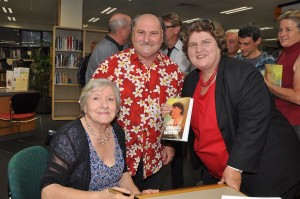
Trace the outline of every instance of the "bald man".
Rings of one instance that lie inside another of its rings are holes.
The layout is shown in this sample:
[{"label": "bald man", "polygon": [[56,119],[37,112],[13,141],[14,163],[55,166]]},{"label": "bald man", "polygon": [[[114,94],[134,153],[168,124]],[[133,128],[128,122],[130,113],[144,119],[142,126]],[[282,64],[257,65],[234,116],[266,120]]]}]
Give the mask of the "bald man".
[{"label": "bald man", "polygon": [[95,71],[99,65],[109,57],[123,50],[124,45],[128,43],[129,39],[131,22],[131,17],[125,14],[120,13],[116,13],[110,18],[108,26],[108,34],[97,44],[92,53],[88,65],[85,78],[87,84],[89,82]]}]

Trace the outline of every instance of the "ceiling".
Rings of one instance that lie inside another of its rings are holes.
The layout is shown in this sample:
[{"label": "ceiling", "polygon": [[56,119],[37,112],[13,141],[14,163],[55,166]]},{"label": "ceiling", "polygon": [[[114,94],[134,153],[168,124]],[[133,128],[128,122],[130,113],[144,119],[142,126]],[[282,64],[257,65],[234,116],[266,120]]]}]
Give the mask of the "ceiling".
[{"label": "ceiling", "polygon": [[[276,7],[281,4],[285,4],[292,1],[300,3],[300,1],[288,0],[130,0],[83,0],[83,23],[90,25],[86,28],[93,29],[106,29],[108,21],[112,14],[116,12],[121,12],[130,15],[132,18],[138,14],[149,13],[157,15],[161,15],[172,11],[177,13],[181,17],[183,21],[192,18],[206,18],[215,20],[221,23],[224,29],[238,28],[249,22],[254,22],[261,27],[270,26],[274,27],[273,30],[268,30],[262,31],[262,38],[273,38],[277,36],[277,24],[274,18]],[[3,6],[12,8],[13,12],[12,16],[16,17],[17,22],[9,22],[7,19],[8,14],[4,13],[2,9],[0,11],[0,27],[11,27],[25,29],[52,30],[52,27],[57,24],[57,20],[58,0],[8,0],[8,2],[4,2],[4,0],[0,0],[0,6]],[[242,6],[247,6],[252,7],[254,9],[228,15],[220,14],[221,11],[237,8]],[[108,15],[99,13],[107,7],[115,7],[119,9],[118,10]],[[100,17],[100,20],[94,23],[88,23],[88,20],[93,17]]]}]

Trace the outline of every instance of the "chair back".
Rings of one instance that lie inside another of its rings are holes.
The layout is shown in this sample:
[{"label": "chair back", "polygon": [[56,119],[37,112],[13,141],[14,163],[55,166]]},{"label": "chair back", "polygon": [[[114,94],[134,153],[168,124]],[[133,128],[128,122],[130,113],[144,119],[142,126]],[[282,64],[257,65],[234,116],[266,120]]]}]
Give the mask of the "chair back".
[{"label": "chair back", "polygon": [[18,94],[14,94],[11,98],[11,104],[14,114],[18,114],[31,113],[36,112],[40,98],[40,94],[38,93],[16,93]]},{"label": "chair back", "polygon": [[8,178],[10,193],[12,199],[41,199],[41,191],[40,189],[41,179],[47,167],[48,152],[44,147],[40,146],[34,146],[32,147],[26,148],[20,151],[13,156],[9,162],[8,167]]}]

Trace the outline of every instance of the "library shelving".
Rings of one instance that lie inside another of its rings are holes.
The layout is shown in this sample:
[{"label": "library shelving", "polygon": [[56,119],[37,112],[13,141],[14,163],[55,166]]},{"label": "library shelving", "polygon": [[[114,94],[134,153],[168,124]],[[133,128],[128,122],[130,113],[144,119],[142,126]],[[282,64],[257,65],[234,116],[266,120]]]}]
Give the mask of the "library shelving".
[{"label": "library shelving", "polygon": [[92,41],[100,41],[105,35],[107,31],[95,30],[73,28],[56,26],[53,29],[53,33],[52,72],[52,120],[72,120],[78,117],[80,113],[79,97],[81,92],[81,88],[77,81],[77,75],[80,62],[83,57],[88,53],[90,53],[89,46]]}]

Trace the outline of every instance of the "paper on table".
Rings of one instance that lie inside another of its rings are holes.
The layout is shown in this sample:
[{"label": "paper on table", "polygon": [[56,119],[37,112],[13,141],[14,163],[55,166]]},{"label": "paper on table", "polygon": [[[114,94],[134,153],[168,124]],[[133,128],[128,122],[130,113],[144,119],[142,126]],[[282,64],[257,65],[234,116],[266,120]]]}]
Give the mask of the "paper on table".
[{"label": "paper on table", "polygon": [[279,197],[254,197],[240,196],[234,196],[222,195],[222,198],[220,199],[282,199]]}]

